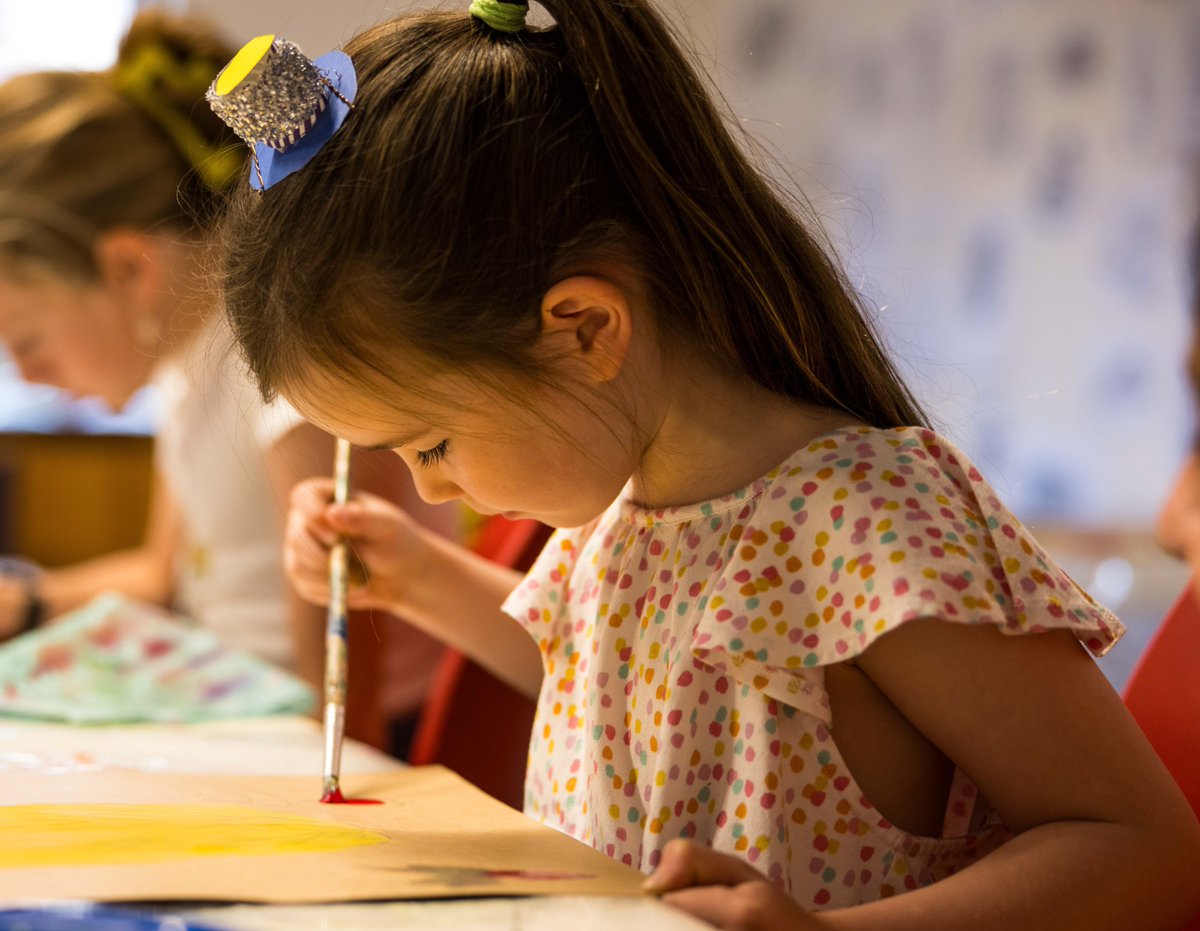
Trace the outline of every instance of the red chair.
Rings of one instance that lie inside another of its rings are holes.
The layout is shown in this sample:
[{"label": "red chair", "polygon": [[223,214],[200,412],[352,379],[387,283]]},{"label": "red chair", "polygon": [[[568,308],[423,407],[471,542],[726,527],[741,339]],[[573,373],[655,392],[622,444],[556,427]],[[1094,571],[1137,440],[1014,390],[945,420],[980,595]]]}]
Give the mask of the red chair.
[{"label": "red chair", "polygon": [[[415,765],[437,763],[448,767],[494,797],[520,810],[522,803],[527,754],[535,707],[533,702],[454,649],[447,649],[439,666],[418,723],[408,761]],[[550,528],[532,520],[510,521],[498,516],[486,519],[473,546],[474,551],[498,563],[520,570],[528,569],[552,532]]]},{"label": "red chair", "polygon": [[[1175,778],[1196,814],[1200,817],[1200,605],[1194,585],[1189,584],[1171,608],[1129,679],[1123,695],[1126,705],[1167,768]],[[1185,927],[1184,931],[1200,931],[1199,913]]]},{"label": "red chair", "polygon": [[1194,810],[1200,815],[1200,606],[1195,589],[1190,584],[1172,607],[1133,672],[1124,691],[1124,702],[1166,766],[1176,779]]}]

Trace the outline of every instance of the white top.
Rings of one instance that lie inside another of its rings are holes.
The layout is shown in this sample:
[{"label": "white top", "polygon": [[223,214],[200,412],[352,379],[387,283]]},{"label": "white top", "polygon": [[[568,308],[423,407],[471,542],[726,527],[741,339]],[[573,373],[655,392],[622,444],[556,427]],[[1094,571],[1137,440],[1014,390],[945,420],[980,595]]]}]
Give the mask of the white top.
[{"label": "white top", "polygon": [[294,658],[281,557],[282,526],[288,502],[277,499],[265,468],[268,450],[303,420],[286,402],[264,405],[224,323],[216,322],[199,335],[183,356],[164,362],[155,380],[162,392],[162,421],[156,444],[156,466],[176,504],[182,522],[183,542],[175,562],[175,608],[199,621],[226,642],[289,669]]}]

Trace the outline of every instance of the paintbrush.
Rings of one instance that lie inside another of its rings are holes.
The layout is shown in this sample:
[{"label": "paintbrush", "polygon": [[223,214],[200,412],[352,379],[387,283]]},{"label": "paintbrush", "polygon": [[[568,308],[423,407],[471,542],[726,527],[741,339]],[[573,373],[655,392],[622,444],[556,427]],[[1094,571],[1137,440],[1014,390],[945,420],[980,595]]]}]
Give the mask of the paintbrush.
[{"label": "paintbrush", "polygon": [[[344,734],[348,660],[347,653],[348,548],[344,538],[339,538],[331,550],[329,564],[330,595],[327,614],[324,689],[324,753],[322,802],[335,803],[344,801],[339,785],[341,753]],[[350,444],[340,437],[336,444],[334,475],[334,503],[346,504],[349,487]]]}]

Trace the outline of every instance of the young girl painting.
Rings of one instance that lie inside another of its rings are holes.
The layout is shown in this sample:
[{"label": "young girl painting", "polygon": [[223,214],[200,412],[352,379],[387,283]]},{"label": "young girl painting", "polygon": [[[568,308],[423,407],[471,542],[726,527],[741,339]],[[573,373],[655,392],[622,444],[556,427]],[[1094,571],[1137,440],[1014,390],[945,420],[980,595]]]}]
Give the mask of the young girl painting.
[{"label": "young girl painting", "polygon": [[428,501],[460,499],[481,512],[538,518],[559,528],[524,580],[429,535],[392,505],[367,495],[334,507],[327,482],[309,481],[295,490],[286,557],[293,581],[310,600],[324,601],[328,545],[347,535],[366,570],[351,603],[399,611],[538,699],[524,803],[528,814],[643,870],[681,906],[727,927],[1033,928],[1168,927],[1194,903],[1200,831],[1182,798],[1092,661],[1120,636],[1121,625],[1054,565],[960,451],[928,428],[836,265],[773,186],[749,164],[658,14],[643,0],[547,0],[553,26],[527,26],[522,5],[477,0],[468,11],[409,14],[363,33],[306,86],[341,100],[340,126],[320,130],[324,102],[298,111],[317,140],[302,158],[267,151],[254,124],[269,96],[236,96],[260,77],[275,92],[303,70],[284,43],[237,63],[217,102],[257,151],[225,222],[222,275],[231,324],[265,395],[283,395],[312,421],[362,447],[395,449]]}]

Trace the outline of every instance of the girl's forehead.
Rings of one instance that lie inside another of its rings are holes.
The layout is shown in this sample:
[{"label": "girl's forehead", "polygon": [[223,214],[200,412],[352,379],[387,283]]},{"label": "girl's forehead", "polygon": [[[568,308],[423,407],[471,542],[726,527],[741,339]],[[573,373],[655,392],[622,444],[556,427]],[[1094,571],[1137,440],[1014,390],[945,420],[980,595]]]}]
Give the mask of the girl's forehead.
[{"label": "girl's forehead", "polygon": [[280,391],[282,396],[307,420],[335,435],[343,437],[358,445],[368,446],[379,445],[377,440],[364,441],[365,437],[411,433],[437,419],[437,412],[429,409],[418,411],[406,403],[399,389],[373,391],[364,386],[357,387],[322,379],[302,379]]},{"label": "girl's forehead", "polygon": [[327,431],[361,446],[402,446],[429,433],[446,430],[478,432],[482,423],[501,403],[495,393],[482,390],[472,379],[454,375],[436,376],[411,387],[381,376],[368,382],[341,380],[319,374],[296,379],[279,392],[305,419]]}]

